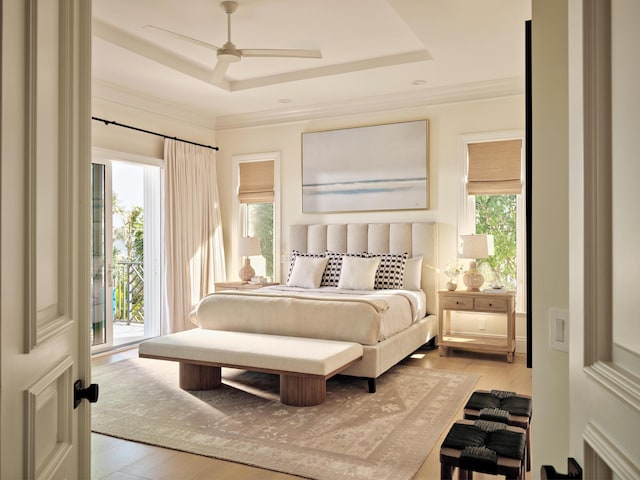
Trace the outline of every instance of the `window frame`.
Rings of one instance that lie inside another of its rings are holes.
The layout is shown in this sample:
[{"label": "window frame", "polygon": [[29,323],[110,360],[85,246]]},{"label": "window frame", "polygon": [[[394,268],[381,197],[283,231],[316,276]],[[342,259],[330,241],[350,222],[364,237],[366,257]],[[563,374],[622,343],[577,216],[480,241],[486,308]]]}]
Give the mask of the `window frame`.
[{"label": "window frame", "polygon": [[[257,162],[273,160],[274,164],[274,177],[273,214],[274,218],[273,233],[273,281],[277,282],[280,277],[280,264],[281,254],[280,249],[281,239],[280,206],[280,172],[281,156],[280,152],[263,152],[263,153],[232,155],[233,173],[233,210],[235,213],[233,221],[235,225],[233,229],[232,238],[232,251],[237,252],[237,246],[244,233],[244,226],[245,222],[243,214],[243,207],[238,198],[239,179],[240,163]],[[239,270],[242,260],[237,254],[234,254],[232,262],[235,266],[231,269],[233,271]]]},{"label": "window frame", "polygon": [[525,130],[508,130],[462,135],[459,141],[459,168],[460,172],[457,231],[457,235],[471,234],[475,233],[475,195],[468,195],[466,186],[468,175],[468,144],[477,143],[510,140],[522,140],[521,170],[522,192],[517,195],[517,227],[516,235],[518,240],[516,246],[516,261],[517,265],[516,286],[516,313],[526,313],[527,298],[526,293],[527,281],[526,262],[526,173],[524,153],[526,149]]}]

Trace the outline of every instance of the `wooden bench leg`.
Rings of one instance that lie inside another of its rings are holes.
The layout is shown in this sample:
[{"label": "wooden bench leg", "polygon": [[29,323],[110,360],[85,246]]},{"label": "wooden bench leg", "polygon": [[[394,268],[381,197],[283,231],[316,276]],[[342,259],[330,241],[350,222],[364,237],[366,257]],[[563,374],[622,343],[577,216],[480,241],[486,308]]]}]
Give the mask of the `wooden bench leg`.
[{"label": "wooden bench leg", "polygon": [[206,390],[213,389],[221,385],[221,368],[219,367],[209,366],[180,362],[179,377],[179,387],[186,390]]},{"label": "wooden bench leg", "polygon": [[280,399],[283,404],[293,406],[297,406],[301,407],[318,405],[322,403],[326,400],[326,379],[322,376],[297,376],[280,374]]}]

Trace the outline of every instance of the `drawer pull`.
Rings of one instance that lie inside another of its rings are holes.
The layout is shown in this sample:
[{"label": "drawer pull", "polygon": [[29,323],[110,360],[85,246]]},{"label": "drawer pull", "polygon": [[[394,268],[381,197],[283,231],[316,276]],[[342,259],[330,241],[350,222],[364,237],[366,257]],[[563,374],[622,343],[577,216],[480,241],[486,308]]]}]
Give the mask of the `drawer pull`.
[{"label": "drawer pull", "polygon": [[494,305],[491,303],[489,303],[490,308],[492,306]]}]

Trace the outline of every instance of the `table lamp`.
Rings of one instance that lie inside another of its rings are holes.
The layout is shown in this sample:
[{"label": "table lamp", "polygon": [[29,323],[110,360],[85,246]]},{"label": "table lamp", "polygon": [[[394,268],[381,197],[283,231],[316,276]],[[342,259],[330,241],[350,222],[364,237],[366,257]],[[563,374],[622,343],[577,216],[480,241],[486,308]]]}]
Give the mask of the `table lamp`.
[{"label": "table lamp", "polygon": [[261,251],[260,242],[258,237],[241,237],[238,250],[240,255],[245,257],[244,265],[241,268],[239,272],[239,276],[243,283],[248,283],[255,275],[255,271],[251,266],[249,257],[252,256],[261,255]]},{"label": "table lamp", "polygon": [[494,240],[492,235],[486,234],[475,234],[471,235],[460,235],[462,242],[461,251],[457,258],[471,259],[469,270],[463,275],[463,281],[469,291],[479,292],[484,282],[484,277],[476,268],[476,259],[485,258],[494,254]]}]

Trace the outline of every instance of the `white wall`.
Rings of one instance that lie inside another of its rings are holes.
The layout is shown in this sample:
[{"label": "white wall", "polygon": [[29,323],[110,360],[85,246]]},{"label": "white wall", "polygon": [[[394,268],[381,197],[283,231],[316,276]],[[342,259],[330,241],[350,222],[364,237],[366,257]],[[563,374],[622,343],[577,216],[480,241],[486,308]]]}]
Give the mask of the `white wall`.
[{"label": "white wall", "polygon": [[560,472],[565,470],[569,445],[569,389],[568,354],[549,347],[548,311],[552,307],[567,309],[569,305],[569,242],[568,109],[567,0],[534,0],[532,6],[532,49],[533,73],[532,78],[533,120],[532,145],[533,153],[532,256],[533,370],[533,434],[532,439],[533,471],[538,472],[541,464],[554,465]]},{"label": "white wall", "polygon": [[[227,272],[231,280],[240,267],[240,259],[235,253],[237,230],[237,212],[232,211],[234,192],[232,188],[233,173],[231,157],[235,155],[277,151],[281,152],[281,237],[283,241],[280,252],[284,255],[288,255],[287,226],[294,223],[439,221],[445,237],[455,238],[462,174],[459,148],[461,135],[484,132],[525,129],[524,95],[512,97],[460,103],[425,106],[393,111],[334,117],[280,125],[217,131],[216,138],[221,149],[218,153],[218,173],[227,258]],[[306,214],[301,211],[301,133],[306,132],[419,119],[429,120],[429,169],[430,209],[387,212],[367,212],[332,214]],[[516,351],[525,352],[526,325],[524,316],[517,319],[516,333],[520,340]],[[455,261],[455,245],[453,241],[441,246],[440,262]],[[486,334],[501,334],[503,322],[496,322],[493,330],[493,322],[487,322]],[[460,330],[477,332],[477,318],[460,324]]]}]

